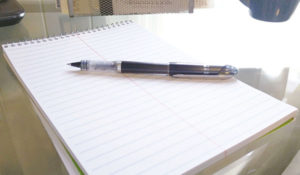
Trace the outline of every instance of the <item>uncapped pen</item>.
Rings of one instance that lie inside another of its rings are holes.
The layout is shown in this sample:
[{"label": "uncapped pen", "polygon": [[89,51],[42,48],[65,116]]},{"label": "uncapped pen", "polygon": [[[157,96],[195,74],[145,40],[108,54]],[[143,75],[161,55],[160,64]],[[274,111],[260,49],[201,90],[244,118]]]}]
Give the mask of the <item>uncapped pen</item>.
[{"label": "uncapped pen", "polygon": [[230,78],[236,75],[239,71],[234,67],[229,65],[219,66],[192,64],[174,63],[172,62],[164,64],[158,63],[151,63],[132,61],[106,61],[84,60],[79,61],[81,62],[77,62],[69,63],[68,65],[79,68],[83,71],[113,71],[121,73],[125,73],[148,74],[164,74],[172,76],[189,76],[210,77],[214,77],[224,79]]}]

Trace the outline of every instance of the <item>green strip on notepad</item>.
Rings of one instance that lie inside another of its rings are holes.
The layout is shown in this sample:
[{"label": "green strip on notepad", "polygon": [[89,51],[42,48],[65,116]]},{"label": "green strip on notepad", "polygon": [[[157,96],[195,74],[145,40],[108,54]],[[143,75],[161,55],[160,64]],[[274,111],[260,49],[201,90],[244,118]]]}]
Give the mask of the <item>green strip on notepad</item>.
[{"label": "green strip on notepad", "polygon": [[67,153],[76,167],[80,175],[84,175],[84,173],[79,166],[75,160],[66,148],[64,147]]},{"label": "green strip on notepad", "polygon": [[266,136],[272,133],[286,125],[290,123],[295,119],[293,118],[291,118],[279,126],[270,131],[264,135],[259,138],[261,138]]}]

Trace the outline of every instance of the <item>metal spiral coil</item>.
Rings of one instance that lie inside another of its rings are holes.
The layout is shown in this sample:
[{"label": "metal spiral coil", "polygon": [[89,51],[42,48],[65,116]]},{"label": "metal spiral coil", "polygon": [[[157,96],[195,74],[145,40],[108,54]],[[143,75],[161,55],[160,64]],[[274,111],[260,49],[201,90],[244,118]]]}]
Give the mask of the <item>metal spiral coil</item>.
[{"label": "metal spiral coil", "polygon": [[126,20],[124,21],[116,22],[91,29],[90,29],[79,31],[78,32],[76,28],[75,31],[75,32],[63,35],[62,34],[53,36],[50,36],[46,38],[40,38],[29,40],[27,40],[16,42],[4,44],[2,46],[3,48],[16,47],[20,46],[27,45],[44,42],[48,42],[61,39],[68,38],[71,36],[81,35],[83,34],[92,33],[104,30],[108,30],[112,28],[120,27],[124,25],[127,25],[133,23],[133,21],[131,20]]}]

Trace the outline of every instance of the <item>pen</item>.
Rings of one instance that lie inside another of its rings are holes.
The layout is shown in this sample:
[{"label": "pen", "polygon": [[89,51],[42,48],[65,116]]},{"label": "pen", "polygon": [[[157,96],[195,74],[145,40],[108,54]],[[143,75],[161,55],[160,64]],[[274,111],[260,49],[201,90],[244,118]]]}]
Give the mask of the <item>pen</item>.
[{"label": "pen", "polygon": [[79,61],[81,62],[77,62],[69,63],[68,65],[79,68],[83,71],[113,71],[121,73],[126,73],[159,74],[164,74],[177,77],[186,76],[204,77],[209,78],[215,77],[216,78],[225,79],[230,78],[236,75],[239,71],[234,67],[229,65],[219,66],[209,66],[196,64],[192,64],[174,63],[172,62],[164,64],[158,63],[151,63],[132,61],[105,61],[83,60]]}]

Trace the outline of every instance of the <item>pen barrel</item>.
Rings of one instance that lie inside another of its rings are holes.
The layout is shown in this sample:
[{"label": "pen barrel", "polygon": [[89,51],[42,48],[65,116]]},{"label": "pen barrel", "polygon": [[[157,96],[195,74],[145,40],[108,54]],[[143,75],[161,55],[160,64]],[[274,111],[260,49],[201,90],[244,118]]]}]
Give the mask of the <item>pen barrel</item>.
[{"label": "pen barrel", "polygon": [[146,63],[131,61],[122,61],[121,64],[121,72],[124,73],[137,73],[154,74],[168,74],[169,70],[169,65],[167,64],[160,64],[150,63]]}]

